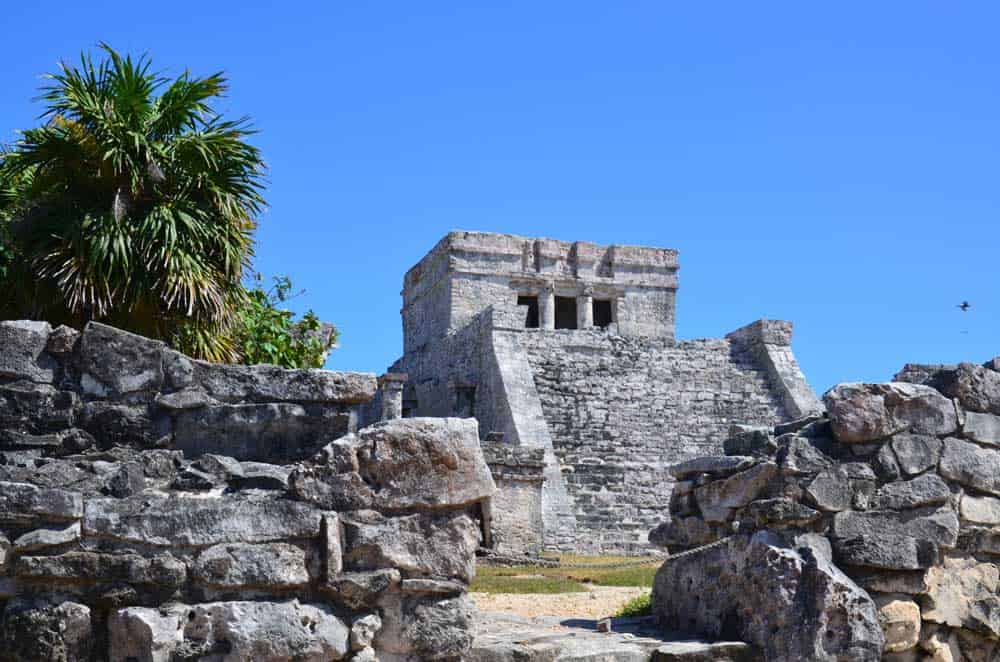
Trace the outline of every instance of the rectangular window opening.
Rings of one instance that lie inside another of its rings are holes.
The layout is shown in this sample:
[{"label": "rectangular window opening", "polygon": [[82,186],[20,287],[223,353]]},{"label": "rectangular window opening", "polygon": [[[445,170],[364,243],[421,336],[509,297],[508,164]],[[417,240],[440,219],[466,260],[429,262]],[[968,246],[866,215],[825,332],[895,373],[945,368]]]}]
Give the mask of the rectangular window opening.
[{"label": "rectangular window opening", "polygon": [[474,417],[475,411],[475,393],[476,389],[473,385],[472,387],[456,387],[456,397],[455,416],[462,418],[469,418]]},{"label": "rectangular window opening", "polygon": [[575,298],[569,297],[556,297],[555,298],[555,329],[577,329],[577,302]]},{"label": "rectangular window opening", "polygon": [[594,326],[600,328],[607,328],[613,322],[612,315],[612,302],[609,300],[602,300],[594,299],[592,305]]},{"label": "rectangular window opening", "polygon": [[526,328],[539,328],[539,313],[538,296],[518,296],[517,301],[517,306],[527,306],[528,310],[525,325]]}]

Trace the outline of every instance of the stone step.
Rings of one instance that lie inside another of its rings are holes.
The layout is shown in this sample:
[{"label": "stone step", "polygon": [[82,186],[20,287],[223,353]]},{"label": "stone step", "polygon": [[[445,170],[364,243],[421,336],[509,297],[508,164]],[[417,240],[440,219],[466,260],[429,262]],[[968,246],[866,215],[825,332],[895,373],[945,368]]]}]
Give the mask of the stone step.
[{"label": "stone step", "polygon": [[762,659],[753,647],[741,642],[704,642],[657,635],[649,619],[614,619],[611,633],[596,632],[596,622],[542,617],[528,619],[506,614],[479,612],[476,621],[476,634],[469,662],[755,662]]}]

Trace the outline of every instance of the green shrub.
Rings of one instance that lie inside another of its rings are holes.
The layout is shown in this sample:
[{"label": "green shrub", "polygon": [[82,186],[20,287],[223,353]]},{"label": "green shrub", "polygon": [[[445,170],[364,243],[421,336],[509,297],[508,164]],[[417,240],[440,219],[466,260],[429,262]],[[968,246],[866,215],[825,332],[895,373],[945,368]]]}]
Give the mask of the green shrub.
[{"label": "green shrub", "polygon": [[617,617],[628,617],[645,616],[651,614],[651,592],[647,592],[629,601],[624,605],[620,609],[615,615]]},{"label": "green shrub", "polygon": [[253,275],[254,286],[247,290],[246,302],[239,311],[239,320],[235,331],[237,348],[245,364],[267,363],[290,368],[322,368],[330,349],[336,344],[338,336],[336,329],[326,328],[312,310],[307,311],[299,320],[295,321],[293,312],[282,306],[301,292],[293,295],[291,280],[286,276],[273,277],[274,284],[268,289],[264,290],[262,274]]}]

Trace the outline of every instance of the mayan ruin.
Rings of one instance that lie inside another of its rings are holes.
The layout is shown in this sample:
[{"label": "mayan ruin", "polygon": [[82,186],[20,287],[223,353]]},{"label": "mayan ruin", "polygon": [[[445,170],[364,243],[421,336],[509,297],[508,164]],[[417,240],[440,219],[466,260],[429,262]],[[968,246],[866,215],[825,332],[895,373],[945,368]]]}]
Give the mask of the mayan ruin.
[{"label": "mayan ruin", "polygon": [[[984,366],[908,366],[889,384],[840,384],[817,400],[790,353],[791,323],[761,319],[717,340],[675,341],[673,325],[678,263],[676,251],[454,232],[406,274],[403,294],[404,356],[384,375],[212,364],[191,359],[158,342],[92,322],[82,331],[30,321],[0,322],[0,502],[4,660],[106,660],[548,660],[545,650],[564,650],[562,659],[667,660],[898,660],[991,659],[1000,631],[993,527],[1000,523],[1000,377],[996,360]],[[528,624],[480,619],[467,596],[478,550],[508,557],[554,550],[664,554],[651,601],[660,630],[726,643],[673,644],[644,632],[628,638],[567,640],[549,647],[511,641]]]},{"label": "mayan ruin", "polygon": [[[720,441],[732,423],[775,424],[818,411],[820,406],[791,353],[791,322],[760,320],[718,339],[678,342],[674,339],[679,260],[675,250],[632,246],[607,246],[483,233],[454,232],[443,238],[405,277],[403,288],[404,355],[390,370],[408,375],[403,395],[403,415],[475,417],[499,486],[499,500],[493,529],[500,551],[555,549],[594,552],[634,552],[647,545],[646,535],[658,522],[674,481],[666,469],[674,463],[721,450]],[[541,506],[529,507],[531,478],[541,462]]]},{"label": "mayan ruin", "polygon": [[15,1],[6,3],[0,146],[0,662],[1000,662],[1000,195],[996,183],[1000,6],[978,3],[755,4],[548,2],[460,3]]}]

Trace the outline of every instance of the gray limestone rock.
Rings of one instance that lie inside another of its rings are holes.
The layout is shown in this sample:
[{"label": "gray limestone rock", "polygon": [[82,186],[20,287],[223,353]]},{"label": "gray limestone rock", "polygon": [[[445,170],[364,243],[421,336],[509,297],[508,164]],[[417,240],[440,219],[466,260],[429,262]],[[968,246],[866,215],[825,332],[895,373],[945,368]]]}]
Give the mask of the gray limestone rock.
[{"label": "gray limestone rock", "polygon": [[155,406],[167,410],[172,411],[192,409],[196,409],[208,406],[215,406],[221,404],[219,401],[213,398],[203,391],[195,388],[190,388],[171,393],[157,395],[154,401]]},{"label": "gray limestone rock", "polygon": [[194,368],[193,380],[208,394],[221,401],[231,403],[248,402],[252,403],[275,402],[307,403],[312,402],[358,404],[370,401],[374,396],[377,386],[374,374],[338,372],[317,369],[293,370],[271,365],[229,365],[199,361],[192,361]]},{"label": "gray limestone rock", "polygon": [[71,391],[61,391],[52,386],[23,380],[0,385],[0,429],[35,434],[44,434],[74,427],[80,405],[79,395]]},{"label": "gray limestone rock", "polygon": [[841,464],[836,467],[820,472],[805,487],[805,493],[809,499],[810,504],[821,510],[829,512],[837,512],[849,509],[852,504],[853,495],[849,478],[846,471]]},{"label": "gray limestone rock", "polygon": [[40,549],[66,544],[79,540],[81,536],[80,522],[75,522],[65,527],[59,528],[42,528],[33,530],[18,537],[14,543],[15,552],[22,554]]},{"label": "gray limestone rock", "polygon": [[746,470],[759,462],[759,458],[748,456],[740,456],[731,455],[727,456],[703,456],[674,465],[669,468],[669,472],[676,480],[682,480],[702,474],[708,474],[715,477],[723,477]]},{"label": "gray limestone rock", "polygon": [[985,444],[1000,446],[1000,416],[992,414],[986,414],[969,411],[965,413],[965,421],[962,428],[964,436],[974,441]]},{"label": "gray limestone rock", "polygon": [[873,538],[885,536],[911,537],[931,542],[942,547],[950,548],[955,546],[958,538],[959,523],[955,512],[947,506],[936,508],[930,507],[901,511],[872,511],[864,512],[846,511],[835,514],[833,522],[832,537],[842,539],[864,537]]},{"label": "gray limestone rock", "polygon": [[773,429],[773,435],[780,436],[790,433],[800,433],[802,430],[812,428],[815,424],[828,421],[824,414],[811,414],[794,420],[776,424]]},{"label": "gray limestone rock", "polygon": [[945,440],[939,468],[940,474],[945,478],[984,492],[1000,495],[1000,450],[987,449],[972,443],[953,438],[949,438]]},{"label": "gray limestone rock", "polygon": [[350,657],[350,662],[378,662],[378,658],[374,649],[370,647],[359,650]]},{"label": "gray limestone rock", "polygon": [[287,602],[251,602],[247,601],[215,602],[192,605],[174,604],[156,613],[138,608],[119,609],[109,620],[109,625],[113,662],[126,662],[130,660],[162,661],[184,659],[253,660],[257,662],[322,662],[345,659],[349,651],[347,626],[325,606],[306,604],[294,600]]},{"label": "gray limestone rock", "polygon": [[162,362],[166,386],[173,391],[179,391],[194,385],[194,363],[190,358],[179,352],[166,348],[162,353]]},{"label": "gray limestone rock", "polygon": [[872,502],[872,507],[876,509],[900,510],[942,504],[948,501],[951,497],[951,492],[945,482],[936,474],[928,473],[919,476],[911,480],[886,484],[875,493]]},{"label": "gray limestone rock", "polygon": [[200,585],[225,589],[252,587],[278,589],[284,589],[302,586],[309,582],[305,553],[301,548],[285,543],[256,544],[236,543],[226,543],[207,548],[199,554],[192,570],[194,580]]},{"label": "gray limestone rock", "polygon": [[31,524],[37,519],[61,521],[79,519],[83,513],[83,500],[79,493],[57,489],[45,489],[26,483],[0,482],[0,521]]},{"label": "gray limestone rock", "polygon": [[122,462],[118,467],[108,478],[106,482],[106,490],[109,495],[119,498],[124,498],[138,493],[145,489],[144,467],[138,462]]},{"label": "gray limestone rock", "polygon": [[202,455],[192,463],[192,466],[201,471],[214,475],[225,481],[235,477],[243,477],[243,469],[241,463],[233,457],[207,453]]},{"label": "gray limestone rock", "polygon": [[777,448],[774,437],[770,430],[762,428],[752,428],[730,435],[723,443],[724,452],[728,456],[747,456],[768,457],[773,455]]},{"label": "gray limestone rock", "polygon": [[919,595],[927,592],[928,588],[924,570],[906,571],[889,571],[879,568],[868,571],[864,571],[858,568],[852,568],[852,577],[861,587],[870,592],[889,593],[912,595]]},{"label": "gray limestone rock", "polygon": [[382,619],[376,614],[369,614],[355,619],[351,625],[350,636],[351,650],[358,651],[371,647],[375,637],[382,626]]},{"label": "gray limestone rock", "polygon": [[82,419],[81,426],[100,441],[101,448],[108,449],[115,445],[151,448],[157,443],[159,436],[149,416],[148,408],[143,405],[136,406],[116,404],[100,401],[86,403],[81,414]]},{"label": "gray limestone rock", "polygon": [[895,435],[891,442],[891,447],[898,461],[899,466],[906,475],[914,475],[936,466],[940,457],[943,442],[934,437],[924,435],[904,434]]},{"label": "gray limestone rock", "polygon": [[653,612],[667,629],[716,638],[737,638],[760,647],[766,660],[875,661],[880,659],[884,642],[873,601],[834,565],[808,547],[792,549],[770,532],[758,532],[751,537],[743,536],[732,538],[726,543],[694,554],[667,560],[657,573],[653,591]]},{"label": "gray limestone rock", "polygon": [[758,650],[748,644],[740,642],[671,642],[656,649],[649,658],[649,662],[758,662],[762,659]]},{"label": "gray limestone rock", "polygon": [[91,610],[85,605],[69,601],[22,598],[15,598],[7,603],[3,613],[3,622],[0,639],[4,659],[21,662],[89,662],[93,638],[91,630]]},{"label": "gray limestone rock", "polygon": [[407,596],[403,594],[384,595],[381,602],[383,626],[376,637],[374,648],[381,654],[387,653],[414,660],[459,662],[466,659],[472,644],[472,623],[474,608],[470,599],[466,596],[441,600],[428,599],[422,596]]},{"label": "gray limestone rock", "polygon": [[950,400],[931,387],[901,382],[894,382],[886,384],[870,384],[850,383],[837,385],[824,395],[824,401],[830,413],[831,425],[837,439],[846,443],[864,443],[883,439],[905,429],[917,434],[942,435],[953,433],[959,424],[954,406]]},{"label": "gray limestone rock", "polygon": [[258,462],[242,462],[240,466],[240,475],[233,475],[228,482],[236,489],[257,489],[285,491],[289,488],[289,478],[292,470],[289,466]]},{"label": "gray limestone rock", "polygon": [[673,547],[687,548],[699,546],[713,541],[714,537],[710,528],[701,517],[673,517],[655,527],[648,535],[648,539],[651,544],[664,548]]},{"label": "gray limestone rock", "polygon": [[782,497],[755,501],[751,502],[741,513],[741,531],[746,527],[750,529],[768,528],[777,529],[788,527],[805,527],[819,520],[823,516],[820,512],[791,499]]},{"label": "gray limestone rock", "polygon": [[776,459],[783,474],[797,476],[815,474],[833,466],[833,459],[816,446],[813,440],[790,434],[778,438],[777,442],[779,449],[776,455]]},{"label": "gray limestone rock", "polygon": [[872,460],[872,466],[879,479],[886,482],[897,480],[901,475],[901,470],[891,444],[887,443],[881,445],[875,456]]},{"label": "gray limestone rock", "polygon": [[329,581],[338,576],[343,570],[344,533],[338,513],[323,513],[322,520],[324,578]]},{"label": "gray limestone rock", "polygon": [[141,391],[154,392],[160,389],[164,380],[162,361],[162,353],[165,347],[164,343],[91,321],[83,330],[77,355],[82,385],[86,393],[102,397],[107,396],[113,397]]},{"label": "gray limestone rock", "polygon": [[283,500],[252,500],[235,497],[216,497],[210,498],[184,497],[164,498],[150,495],[131,497],[127,499],[89,499],[86,503],[83,524],[85,534],[159,546],[208,546],[229,542],[257,543],[319,537],[321,513],[305,504]]},{"label": "gray limestone rock", "polygon": [[759,496],[779,472],[777,465],[772,462],[764,462],[725,478],[711,482],[694,490],[695,500],[705,520],[709,522],[724,522],[730,519],[733,511],[746,505]]},{"label": "gray limestone rock", "polygon": [[178,609],[156,609],[144,607],[129,607],[113,611],[108,618],[108,627],[111,662],[172,662],[174,653],[184,640],[184,633],[181,627],[181,616]]},{"label": "gray limestone rock", "polygon": [[182,452],[159,449],[142,451],[139,455],[139,462],[142,464],[144,476],[156,479],[163,479],[173,477],[182,464],[183,456]]},{"label": "gray limestone rock", "polygon": [[337,602],[351,609],[368,609],[374,607],[384,593],[398,587],[401,581],[401,575],[398,569],[393,568],[362,572],[344,572],[328,578],[323,588],[324,592]]},{"label": "gray limestone rock", "polygon": [[20,320],[22,321],[0,321],[0,377],[12,379],[21,379],[33,382],[50,383],[54,381],[57,362],[46,351],[47,343],[52,327],[46,322]]},{"label": "gray limestone rock", "polygon": [[888,437],[901,429],[898,423],[894,421],[885,404],[884,394],[869,384],[848,383],[835,386],[822,397],[830,415],[832,429],[839,440],[845,443],[864,443]]},{"label": "gray limestone rock", "polygon": [[963,363],[954,368],[940,371],[931,379],[930,384],[949,397],[956,398],[963,408],[971,412],[990,413],[1000,415],[1000,373],[983,366],[967,363]]},{"label": "gray limestone rock", "polygon": [[36,581],[105,583],[123,581],[136,584],[155,585],[161,587],[180,587],[187,579],[187,569],[184,562],[165,552],[149,558],[130,553],[105,553],[74,551],[52,556],[20,556],[16,562],[15,573],[17,577]]},{"label": "gray limestone rock", "polygon": [[93,436],[83,430],[75,428],[44,434],[29,434],[12,430],[0,430],[0,448],[15,450],[31,450],[36,449],[51,457],[58,457],[81,452],[91,448],[95,443]]},{"label": "gray limestone rock", "polygon": [[289,477],[289,489],[296,499],[312,504],[321,509],[340,511],[367,510],[374,507],[374,495],[370,486],[366,484],[358,473],[338,473],[330,467],[320,465],[316,466],[302,465],[293,470]]},{"label": "gray limestone rock", "polygon": [[958,416],[953,402],[933,388],[921,385],[902,383],[891,383],[883,386],[885,393],[885,404],[894,420],[905,429],[915,434],[922,434],[934,436],[940,436],[954,433],[958,428]]},{"label": "gray limestone rock", "polygon": [[429,595],[451,597],[459,596],[465,593],[467,586],[460,581],[431,579],[403,579],[400,584],[400,591],[404,593],[411,594]]},{"label": "gray limestone rock", "polygon": [[351,570],[371,570],[394,567],[399,569],[405,577],[417,577],[458,578],[466,582],[470,581],[474,573],[474,552],[480,541],[479,529],[470,517],[463,514],[444,514],[440,515],[420,514],[389,518],[370,511],[346,514],[342,517],[346,538],[344,561],[345,567]]},{"label": "gray limestone rock", "polygon": [[13,549],[10,540],[4,535],[0,533],[0,575],[4,574],[9,566],[13,556]]},{"label": "gray limestone rock", "polygon": [[46,347],[46,352],[61,359],[67,358],[72,354],[81,335],[79,331],[65,325],[60,325],[50,332]]},{"label": "gray limestone rock", "polygon": [[273,461],[285,462],[308,457],[332,436],[337,436],[347,431],[350,416],[345,413],[331,416],[313,415],[302,405],[285,403],[266,403],[211,406],[194,409],[186,409],[175,412],[174,447],[185,452],[186,456],[194,458],[206,452],[233,457],[238,460]]},{"label": "gray limestone rock", "polygon": [[204,491],[213,489],[222,482],[219,477],[211,473],[202,471],[193,466],[188,466],[181,470],[170,484],[171,489],[185,491]]},{"label": "gray limestone rock", "polygon": [[363,429],[356,435],[362,443],[358,451],[360,474],[373,487],[376,507],[395,510],[411,508],[436,508],[462,506],[493,497],[495,486],[480,447],[477,422],[473,419],[448,418],[444,419],[408,418],[385,421]]},{"label": "gray limestone rock", "polygon": [[893,570],[915,570],[927,568],[937,562],[938,555],[937,548],[932,542],[905,536],[885,534],[881,535],[867,535],[844,539],[834,538],[833,547],[838,564]]}]

